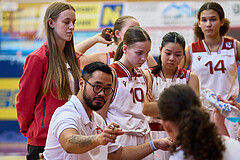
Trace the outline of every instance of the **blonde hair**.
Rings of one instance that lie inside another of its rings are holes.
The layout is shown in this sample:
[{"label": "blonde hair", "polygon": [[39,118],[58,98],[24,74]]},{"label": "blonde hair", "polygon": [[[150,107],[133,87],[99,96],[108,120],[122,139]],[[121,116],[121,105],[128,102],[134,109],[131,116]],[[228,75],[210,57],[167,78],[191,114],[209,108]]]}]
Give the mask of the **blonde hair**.
[{"label": "blonde hair", "polygon": [[114,38],[113,36],[114,42],[117,46],[118,42],[117,37],[115,35],[115,31],[117,30],[121,31],[122,29],[122,27],[123,29],[125,25],[126,24],[124,23],[130,19],[136,20],[137,22],[137,19],[132,16],[122,16],[120,17],[115,21],[113,30]]}]

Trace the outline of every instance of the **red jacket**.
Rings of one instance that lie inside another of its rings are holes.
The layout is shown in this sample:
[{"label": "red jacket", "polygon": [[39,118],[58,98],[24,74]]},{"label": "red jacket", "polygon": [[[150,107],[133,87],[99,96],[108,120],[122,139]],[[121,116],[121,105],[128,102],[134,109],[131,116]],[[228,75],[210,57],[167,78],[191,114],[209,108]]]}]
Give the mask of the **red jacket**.
[{"label": "red jacket", "polygon": [[[16,103],[16,107],[18,120],[20,127],[20,131],[28,140],[28,144],[36,146],[45,146],[48,129],[51,118],[56,108],[62,105],[67,102],[67,99],[63,100],[59,100],[52,96],[50,92],[47,93],[47,95],[44,95],[43,91],[48,68],[49,55],[47,43],[44,43],[42,46],[27,56],[25,64],[23,70],[23,74],[20,80],[19,85],[19,92],[17,96]],[[56,95],[55,89],[53,92]]]}]

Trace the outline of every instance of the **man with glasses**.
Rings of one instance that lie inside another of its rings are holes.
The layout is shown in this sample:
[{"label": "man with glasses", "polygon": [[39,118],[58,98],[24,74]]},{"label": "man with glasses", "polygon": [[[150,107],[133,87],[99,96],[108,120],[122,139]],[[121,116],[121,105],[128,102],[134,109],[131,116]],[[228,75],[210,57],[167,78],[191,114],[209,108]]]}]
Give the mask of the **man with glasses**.
[{"label": "man with glasses", "polygon": [[48,133],[45,150],[43,154],[45,159],[61,159],[65,160],[68,159],[75,160],[79,159],[88,160],[93,159],[97,160],[118,159],[140,159],[153,152],[156,148],[167,149],[171,142],[168,138],[152,141],[148,143],[137,146],[122,147],[115,142],[116,137],[124,133],[117,123],[112,123],[107,127],[102,117],[95,112],[103,107],[108,97],[113,91],[112,87],[113,75],[110,67],[100,62],[95,62],[85,66],[83,70],[82,77],[79,82],[79,87],[80,89],[77,95],[73,95],[67,103],[57,109],[54,113],[51,120]]}]

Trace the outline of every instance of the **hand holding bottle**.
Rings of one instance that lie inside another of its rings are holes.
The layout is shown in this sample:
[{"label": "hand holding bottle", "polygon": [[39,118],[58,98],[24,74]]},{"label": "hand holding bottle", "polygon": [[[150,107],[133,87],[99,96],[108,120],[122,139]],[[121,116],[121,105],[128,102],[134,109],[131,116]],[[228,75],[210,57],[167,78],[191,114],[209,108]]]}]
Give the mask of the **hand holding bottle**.
[{"label": "hand holding bottle", "polygon": [[237,123],[240,119],[240,112],[238,108],[234,106],[227,103],[225,103],[219,100],[216,94],[209,89],[204,89],[201,93],[200,97],[203,107],[207,108],[209,110],[214,110],[212,109],[217,108],[222,115],[226,117],[226,118],[232,122]]}]

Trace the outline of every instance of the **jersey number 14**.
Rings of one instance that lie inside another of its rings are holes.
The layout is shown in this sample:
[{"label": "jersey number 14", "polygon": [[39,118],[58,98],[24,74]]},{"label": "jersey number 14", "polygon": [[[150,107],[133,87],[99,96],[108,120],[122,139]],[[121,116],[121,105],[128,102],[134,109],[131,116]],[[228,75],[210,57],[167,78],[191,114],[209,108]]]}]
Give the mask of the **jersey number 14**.
[{"label": "jersey number 14", "polygon": [[213,71],[222,71],[222,73],[225,73],[226,67],[225,69],[224,62],[223,60],[219,60],[218,62],[214,67],[213,69],[213,62],[212,61],[208,61],[205,65],[206,67],[209,66],[210,72],[210,74],[214,74]]}]

